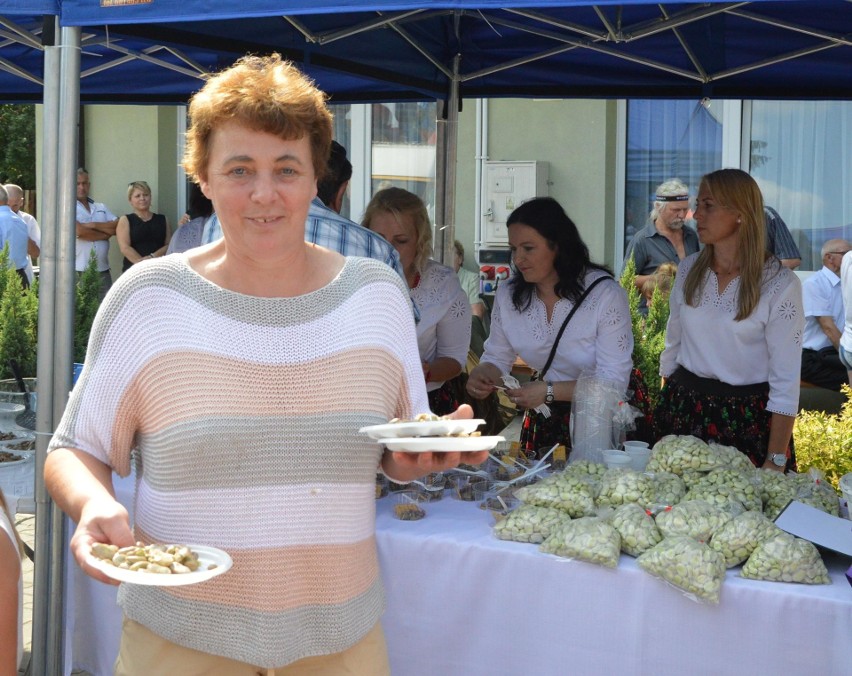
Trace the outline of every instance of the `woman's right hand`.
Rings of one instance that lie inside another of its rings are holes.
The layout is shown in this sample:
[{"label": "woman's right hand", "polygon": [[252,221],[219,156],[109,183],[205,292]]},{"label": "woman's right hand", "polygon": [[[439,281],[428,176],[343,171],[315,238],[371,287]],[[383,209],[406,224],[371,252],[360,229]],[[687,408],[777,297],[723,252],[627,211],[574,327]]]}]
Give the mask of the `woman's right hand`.
[{"label": "woman's right hand", "polygon": [[468,378],[466,388],[469,395],[476,399],[484,399],[494,391],[495,385],[499,384],[499,374],[496,368],[489,364],[481,364],[473,369]]},{"label": "woman's right hand", "polygon": [[76,560],[85,573],[102,582],[117,586],[118,582],[108,577],[89,563],[93,544],[98,543],[112,544],[121,547],[133,545],[135,541],[129,525],[129,517],[126,508],[115,500],[90,500],[83,509],[79,523],[70,542],[70,548]]}]

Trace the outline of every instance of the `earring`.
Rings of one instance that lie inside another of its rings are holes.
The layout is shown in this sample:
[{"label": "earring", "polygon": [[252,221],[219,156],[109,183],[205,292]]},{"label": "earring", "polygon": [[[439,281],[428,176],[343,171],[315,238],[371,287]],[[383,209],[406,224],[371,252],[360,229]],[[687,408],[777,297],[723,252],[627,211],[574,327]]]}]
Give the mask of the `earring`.
[{"label": "earring", "polygon": [[737,224],[741,224],[741,218],[738,217],[737,222]]}]

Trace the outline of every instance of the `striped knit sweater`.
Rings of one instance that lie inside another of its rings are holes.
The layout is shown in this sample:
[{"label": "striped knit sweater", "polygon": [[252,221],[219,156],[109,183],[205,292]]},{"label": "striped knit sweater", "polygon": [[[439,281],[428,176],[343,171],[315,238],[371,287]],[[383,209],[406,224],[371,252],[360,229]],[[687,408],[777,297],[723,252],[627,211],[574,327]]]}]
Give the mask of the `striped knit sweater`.
[{"label": "striped knit sweater", "polygon": [[140,541],[206,544],[229,551],[235,563],[231,571],[206,583],[171,589],[123,585],[118,599],[127,616],[177,644],[268,668],[281,667],[304,657],[339,652],[358,642],[378,621],[384,604],[374,536],[374,481],[381,454],[379,445],[356,432],[360,427],[428,410],[409,301],[399,277],[383,264],[364,258],[348,258],[340,274],[328,286],[296,298],[258,298],[223,290],[192,271],[181,254],[133,267],[118,280],[99,311],[90,339],[85,368],[49,448],[81,448],[125,476],[136,465],[135,534]]}]

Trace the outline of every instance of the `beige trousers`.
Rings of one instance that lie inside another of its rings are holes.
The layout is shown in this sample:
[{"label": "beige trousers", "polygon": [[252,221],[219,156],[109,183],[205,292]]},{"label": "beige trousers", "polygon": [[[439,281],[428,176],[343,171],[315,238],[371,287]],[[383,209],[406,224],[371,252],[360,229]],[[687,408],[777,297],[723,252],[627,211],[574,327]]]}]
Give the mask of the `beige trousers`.
[{"label": "beige trousers", "polygon": [[183,676],[391,676],[383,631],[380,622],[357,644],[340,653],[305,658],[284,667],[272,669],[261,668],[227,658],[208,654],[177,645],[155,634],[142,625],[124,617],[119,655],[116,661],[114,672],[116,676],[171,676],[179,674]]}]

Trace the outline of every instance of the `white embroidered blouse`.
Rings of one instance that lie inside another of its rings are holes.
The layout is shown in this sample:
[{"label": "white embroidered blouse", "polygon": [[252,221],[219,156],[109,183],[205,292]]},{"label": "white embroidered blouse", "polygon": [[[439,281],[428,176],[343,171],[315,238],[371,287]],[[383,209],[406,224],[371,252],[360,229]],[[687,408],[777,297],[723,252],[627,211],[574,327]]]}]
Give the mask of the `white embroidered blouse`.
[{"label": "white embroidered blouse", "polygon": [[660,374],[665,377],[671,375],[679,365],[701,377],[713,378],[732,385],[742,385],[768,382],[770,387],[768,411],[794,417],[798,409],[802,337],[804,325],[801,283],[793,271],[782,267],[774,257],[765,263],[760,299],[750,316],[740,321],[735,321],[740,280],[737,276],[720,292],[715,273],[707,271],[698,307],[691,307],[683,301],[683,283],[699,254],[694,254],[680,263],[670,301],[670,315],[667,327],[666,346],[661,356]]},{"label": "white embroidered blouse", "polygon": [[[419,282],[411,291],[411,297],[420,312],[420,320],[417,324],[416,331],[420,357],[423,362],[431,362],[440,357],[449,357],[456,361],[464,369],[470,344],[471,326],[470,305],[466,294],[462,289],[456,273],[452,269],[433,260],[428,260],[423,271]],[[439,388],[444,382],[427,382],[427,390],[431,391]]]},{"label": "white embroidered blouse", "polygon": [[[576,381],[583,372],[627,386],[632,366],[633,337],[626,293],[616,281],[602,281],[586,298],[569,323],[559,342],[554,359],[546,374],[546,379],[558,382]],[[539,370],[544,367],[559,329],[574,305],[570,299],[558,299],[548,322],[544,303],[533,293],[530,305],[522,312],[517,311],[512,302],[510,283],[498,287],[493,308],[490,334],[485,344],[481,361],[493,364],[504,374],[509,372],[517,355],[533,368]],[[605,273],[594,270],[586,274],[586,286]]]}]

